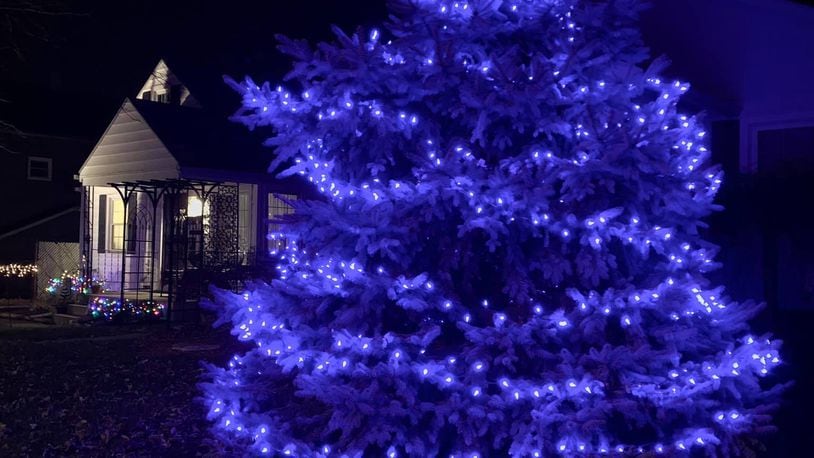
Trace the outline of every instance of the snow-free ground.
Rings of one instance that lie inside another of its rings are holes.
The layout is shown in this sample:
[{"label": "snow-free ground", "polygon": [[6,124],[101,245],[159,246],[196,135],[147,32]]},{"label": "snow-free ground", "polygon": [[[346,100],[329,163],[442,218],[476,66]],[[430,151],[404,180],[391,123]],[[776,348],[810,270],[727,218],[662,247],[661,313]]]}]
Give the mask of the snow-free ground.
[{"label": "snow-free ground", "polygon": [[[202,373],[200,361],[208,361],[222,365],[239,349],[234,338],[224,329],[214,330],[205,325],[186,325],[169,328],[164,323],[147,326],[124,326],[116,325],[56,327],[9,320],[0,313],[0,457],[55,456],[107,457],[112,456],[160,457],[233,456],[237,454],[211,437],[203,405],[196,400],[200,393],[196,385]],[[814,362],[810,355],[811,315],[803,313],[765,323],[785,339],[784,354],[788,365],[784,368],[796,383],[784,397],[783,405],[775,418],[780,431],[769,437],[767,450],[758,456],[777,457],[798,457],[810,439],[809,427],[805,421],[813,405],[811,387],[814,382]]]},{"label": "snow-free ground", "polygon": [[223,364],[235,351],[235,341],[226,330],[214,330],[204,325],[188,325],[170,328],[165,323],[146,326],[127,326],[51,327],[36,329],[9,326],[4,322],[0,327],[0,456],[228,456],[233,454],[210,436],[203,406],[197,399],[200,393],[196,385],[200,380],[202,360]]}]

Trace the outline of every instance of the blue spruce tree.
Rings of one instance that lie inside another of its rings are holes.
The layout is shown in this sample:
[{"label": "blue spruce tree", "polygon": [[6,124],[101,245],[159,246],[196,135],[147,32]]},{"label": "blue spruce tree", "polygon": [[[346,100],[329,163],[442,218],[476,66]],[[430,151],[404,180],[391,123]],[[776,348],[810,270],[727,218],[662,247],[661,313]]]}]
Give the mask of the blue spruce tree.
[{"label": "blue spruce tree", "polygon": [[251,454],[275,456],[379,456],[444,457],[738,454],[756,445],[755,434],[771,429],[769,414],[783,387],[768,374],[780,363],[779,341],[751,334],[746,322],[760,310],[759,304],[732,302],[703,276],[715,266],[715,247],[700,238],[701,219],[711,213],[723,174],[708,162],[706,137],[699,119],[677,112],[677,102],[690,85],[660,78],[663,62],[650,61],[636,29],[639,1],[515,0],[391,0],[388,26],[348,35],[337,29],[335,42],[316,45],[282,38],[280,48],[295,60],[285,86],[229,81],[244,99],[235,118],[251,128],[268,127],[276,157],[271,168],[311,182],[322,198],[301,200],[285,228],[299,240],[280,253],[279,277],[269,284],[253,284],[243,296],[220,292],[217,298],[238,339],[252,345],[224,368],[210,367],[205,394],[216,431]]}]

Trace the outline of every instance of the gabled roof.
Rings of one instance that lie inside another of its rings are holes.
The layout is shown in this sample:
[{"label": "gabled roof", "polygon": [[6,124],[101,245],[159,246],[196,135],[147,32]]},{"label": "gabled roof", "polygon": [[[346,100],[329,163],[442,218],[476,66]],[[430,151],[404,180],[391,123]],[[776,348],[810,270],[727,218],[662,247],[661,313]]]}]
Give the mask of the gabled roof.
[{"label": "gabled roof", "polygon": [[133,104],[131,100],[126,99],[80,169],[79,178],[83,185],[90,186],[106,185],[113,182],[179,178],[180,168],[178,163]]},{"label": "gabled roof", "polygon": [[[199,106],[213,114],[217,114],[225,118],[232,115],[241,105],[241,95],[236,92],[224,82],[223,77],[227,74],[241,80],[247,73],[261,80],[270,79],[278,79],[279,76],[267,74],[262,67],[258,69],[251,65],[245,65],[240,68],[234,68],[231,63],[221,62],[216,59],[208,60],[201,60],[185,54],[168,52],[160,57],[159,65],[163,62],[170,71],[175,81],[179,82],[188,90]],[[144,81],[139,81],[138,86],[133,88],[133,94],[140,94],[143,87]],[[149,70],[151,75],[157,67]]]},{"label": "gabled roof", "polygon": [[80,181],[85,185],[104,185],[113,182],[161,179],[191,178],[202,169],[210,171],[209,176],[221,176],[223,180],[230,180],[230,174],[250,172],[255,173],[265,173],[272,156],[272,150],[262,146],[262,140],[242,126],[233,123],[218,115],[212,115],[205,110],[149,101],[134,100],[127,98],[79,171]]},{"label": "gabled roof", "polygon": [[178,104],[182,106],[200,108],[201,106],[197,99],[194,97],[181,79],[172,71],[163,59],[161,59],[151,73],[138,93],[135,99],[150,101],[157,101],[161,99],[162,103]]},{"label": "gabled roof", "polygon": [[181,168],[202,168],[224,170],[254,172],[265,172],[272,158],[273,150],[262,146],[263,140],[243,126],[202,109],[191,108],[146,101],[134,100],[130,101],[176,160]]}]

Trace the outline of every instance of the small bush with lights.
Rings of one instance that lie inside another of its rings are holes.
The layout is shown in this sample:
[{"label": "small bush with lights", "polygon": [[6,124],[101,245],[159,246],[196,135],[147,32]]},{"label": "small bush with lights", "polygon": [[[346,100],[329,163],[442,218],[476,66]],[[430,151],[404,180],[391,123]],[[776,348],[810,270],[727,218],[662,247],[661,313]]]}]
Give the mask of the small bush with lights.
[{"label": "small bush with lights", "polygon": [[125,298],[123,304],[119,297],[107,296],[94,296],[89,303],[89,312],[91,317],[95,319],[100,319],[108,321],[126,322],[139,321],[154,321],[163,319],[166,311],[166,305],[160,302],[146,299],[135,299]]}]

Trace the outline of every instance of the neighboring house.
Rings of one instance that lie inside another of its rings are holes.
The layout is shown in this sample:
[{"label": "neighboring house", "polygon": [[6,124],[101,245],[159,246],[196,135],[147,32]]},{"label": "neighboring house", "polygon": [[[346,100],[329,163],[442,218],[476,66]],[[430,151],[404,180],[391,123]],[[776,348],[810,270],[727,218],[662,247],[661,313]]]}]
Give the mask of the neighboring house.
[{"label": "neighboring house", "polygon": [[712,218],[712,238],[722,246],[723,275],[735,298],[764,298],[776,309],[814,310],[814,239],[810,235],[814,222],[814,96],[814,7],[783,0],[688,0],[679,2],[652,2],[642,21],[645,41],[655,55],[665,54],[672,62],[669,71],[692,84],[687,111],[704,110],[710,124],[713,160],[724,165],[727,175],[720,199],[728,210]]},{"label": "neighboring house", "polygon": [[3,152],[2,186],[3,190],[2,217],[0,221],[0,264],[13,262],[22,263],[34,263],[36,259],[36,242],[43,240],[63,242],[76,242],[78,238],[78,220],[80,199],[73,178],[76,169],[92,143],[89,139],[39,133],[27,131],[21,132],[7,131],[0,133],[0,142],[13,152]]},{"label": "neighboring house", "polygon": [[90,308],[100,313],[121,306],[152,312],[166,308],[171,319],[179,318],[191,309],[208,283],[237,287],[250,270],[287,241],[283,238],[269,238],[277,229],[276,217],[292,212],[286,200],[295,200],[302,190],[296,180],[278,180],[266,171],[273,150],[266,148],[242,126],[231,122],[220,114],[208,112],[162,59],[135,98],[127,98],[79,170],[78,178],[82,187],[81,251],[84,273],[103,281],[106,292],[92,298]]},{"label": "neighboring house", "polygon": [[12,263],[41,266],[39,275],[14,280],[13,288],[6,279],[0,278],[0,298],[32,297],[42,290],[36,282],[46,283],[51,276],[58,276],[65,270],[75,270],[78,266],[78,251],[80,194],[73,178],[103,125],[99,123],[99,114],[109,110],[104,99],[57,91],[53,88],[35,88],[13,83],[4,83],[0,89],[0,193],[3,197],[0,201],[0,266]]}]

